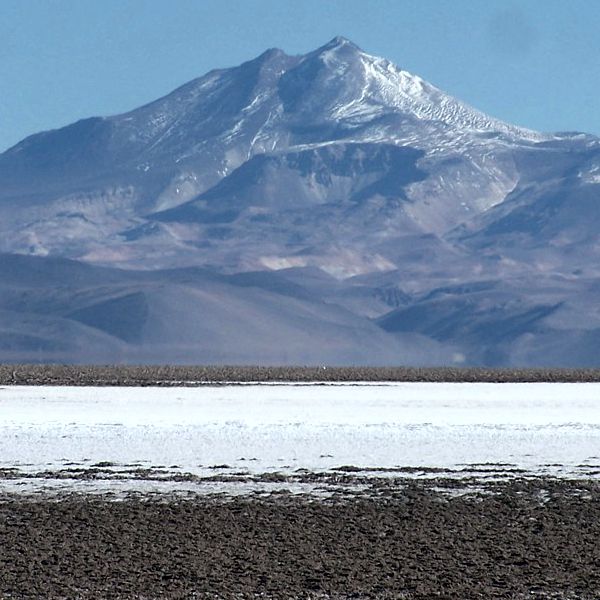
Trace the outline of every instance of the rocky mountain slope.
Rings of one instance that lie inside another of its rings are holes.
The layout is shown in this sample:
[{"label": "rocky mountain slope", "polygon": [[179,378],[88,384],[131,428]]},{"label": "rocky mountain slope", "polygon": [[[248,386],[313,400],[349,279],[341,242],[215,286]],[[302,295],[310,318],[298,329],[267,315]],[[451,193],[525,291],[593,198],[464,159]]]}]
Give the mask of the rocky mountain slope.
[{"label": "rocky mountain slope", "polygon": [[[345,38],[337,38],[303,57],[272,50],[238,67],[212,71],[151,104],[122,115],[84,120],[62,129],[33,135],[0,155],[0,303],[0,360],[207,362],[423,364],[596,364],[599,231],[600,138],[578,133],[546,134],[520,129],[487,116],[386,60],[368,55]],[[14,280],[15,271],[28,281]]]}]

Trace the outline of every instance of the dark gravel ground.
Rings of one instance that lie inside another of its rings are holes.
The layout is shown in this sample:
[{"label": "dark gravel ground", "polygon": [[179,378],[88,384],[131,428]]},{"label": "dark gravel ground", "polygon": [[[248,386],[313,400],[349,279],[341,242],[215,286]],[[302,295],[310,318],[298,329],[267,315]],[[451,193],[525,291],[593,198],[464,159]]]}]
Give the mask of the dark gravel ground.
[{"label": "dark gravel ground", "polygon": [[0,385],[65,385],[110,386],[185,385],[214,384],[232,382],[346,382],[351,381],[408,382],[600,382],[600,369],[503,369],[469,368],[343,367],[265,367],[241,366],[92,366],[69,365],[0,365]]},{"label": "dark gravel ground", "polygon": [[600,483],[533,479],[491,484],[487,492],[456,496],[436,492],[435,483],[417,482],[388,487],[368,497],[346,495],[327,500],[281,494],[265,498],[210,499],[132,498],[117,502],[99,498],[70,496],[57,501],[10,496],[0,497],[0,598],[278,598],[391,598],[467,600],[478,598],[600,598]]}]

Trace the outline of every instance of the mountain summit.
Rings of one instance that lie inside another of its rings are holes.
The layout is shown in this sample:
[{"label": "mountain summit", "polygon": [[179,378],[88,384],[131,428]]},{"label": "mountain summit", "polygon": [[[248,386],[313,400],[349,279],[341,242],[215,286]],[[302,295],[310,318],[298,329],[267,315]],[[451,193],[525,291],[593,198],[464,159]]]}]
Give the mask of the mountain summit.
[{"label": "mountain summit", "polygon": [[[339,37],[303,56],[289,56],[275,48],[238,67],[212,71],[154,102],[125,114],[104,118],[90,118],[61,129],[34,135],[0,155],[0,208],[5,226],[0,249],[41,255],[54,254],[104,263],[146,267],[147,250],[139,245],[139,228],[156,231],[147,218],[150,214],[179,206],[205,193],[257,155],[285,161],[284,153],[322,153],[321,147],[346,144],[385,144],[424,152],[423,165],[434,155],[436,167],[428,167],[429,185],[440,186],[438,194],[450,195],[442,212],[456,212],[463,201],[485,208],[500,201],[515,182],[515,172],[486,168],[478,162],[485,151],[506,154],[507,147],[526,147],[550,138],[497,121],[447,95],[434,86],[384,60],[367,54],[347,39]],[[459,172],[454,168],[444,176],[442,157],[457,159],[467,188],[475,184],[478,198],[469,201],[470,190],[446,189],[448,178]],[[172,262],[204,262],[204,256],[193,256],[197,243],[190,245],[181,238],[172,241],[177,248],[186,247]],[[418,204],[422,195],[415,189],[393,192]],[[463,222],[452,217],[452,221],[434,226],[449,229]],[[467,181],[483,168],[487,172],[475,182]],[[172,249],[158,248],[158,254],[173,256]],[[153,255],[150,266],[166,263]],[[362,148],[368,154],[375,147]]]},{"label": "mountain summit", "polygon": [[[472,362],[477,344],[490,348],[483,362],[498,363],[517,355],[506,348],[516,340],[554,339],[555,331],[568,328],[576,347],[590,326],[574,316],[591,297],[598,255],[600,140],[583,134],[543,134],[507,124],[475,109],[385,59],[372,56],[341,36],[300,57],[273,48],[237,67],[214,70],[147,105],[121,115],[85,119],[67,127],[31,136],[0,155],[0,252],[78,260],[108,269],[119,267],[138,272],[170,273],[169,269],[203,268],[220,277],[258,278],[291,296],[338,305],[388,339],[411,335],[443,349],[441,356],[464,356]],[[85,317],[86,328],[104,321],[93,312]],[[140,282],[130,301],[142,311]],[[529,341],[519,356],[529,356],[537,342]],[[126,329],[127,344],[139,334]]]}]

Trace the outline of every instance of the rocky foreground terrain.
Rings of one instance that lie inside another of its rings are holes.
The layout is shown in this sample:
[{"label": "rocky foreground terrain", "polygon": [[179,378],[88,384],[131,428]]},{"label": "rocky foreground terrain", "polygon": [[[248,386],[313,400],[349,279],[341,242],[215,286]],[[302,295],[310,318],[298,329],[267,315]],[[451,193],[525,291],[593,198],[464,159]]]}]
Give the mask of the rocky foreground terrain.
[{"label": "rocky foreground terrain", "polygon": [[71,599],[298,598],[387,598],[467,600],[484,598],[525,599],[596,599],[600,593],[600,488],[598,482],[548,479],[522,479],[516,478],[472,486],[473,482],[437,479],[426,481],[383,479],[367,493],[358,491],[322,498],[285,493],[238,497],[164,497],[133,496],[124,500],[68,495],[58,499],[7,494],[0,498],[0,597],[15,599],[67,598]]}]

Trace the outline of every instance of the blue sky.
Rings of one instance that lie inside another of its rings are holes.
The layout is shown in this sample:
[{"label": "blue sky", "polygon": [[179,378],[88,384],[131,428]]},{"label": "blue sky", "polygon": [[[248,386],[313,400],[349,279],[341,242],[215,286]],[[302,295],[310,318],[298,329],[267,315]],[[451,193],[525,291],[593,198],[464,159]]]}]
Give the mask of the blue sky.
[{"label": "blue sky", "polygon": [[232,66],[252,58],[270,47],[279,47],[291,54],[304,53],[323,44],[336,35],[347,36],[369,53],[383,56],[476,107],[509,122],[546,131],[577,130],[600,133],[600,1],[591,0],[262,0],[0,0],[0,151],[34,132],[64,125],[86,116],[115,114],[139,106],[216,67]]}]

